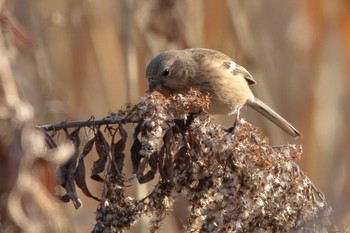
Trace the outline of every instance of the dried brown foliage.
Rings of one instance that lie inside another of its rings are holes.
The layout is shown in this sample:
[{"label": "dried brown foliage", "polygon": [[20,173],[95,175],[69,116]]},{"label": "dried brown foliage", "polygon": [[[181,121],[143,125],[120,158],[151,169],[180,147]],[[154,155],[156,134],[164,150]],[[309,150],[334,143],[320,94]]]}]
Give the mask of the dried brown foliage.
[{"label": "dried brown foliage", "polygon": [[[200,44],[204,46],[234,53],[239,62],[246,62],[269,89],[259,89],[259,95],[278,106],[291,116],[299,116],[300,125],[304,125],[304,149],[309,152],[303,166],[318,184],[323,184],[323,189],[338,208],[336,218],[346,223],[347,205],[349,186],[347,176],[348,126],[347,95],[348,67],[344,67],[343,56],[334,60],[345,51],[349,57],[349,9],[348,1],[340,1],[331,5],[326,1],[292,2],[228,1],[220,5],[215,1],[127,1],[121,1],[110,7],[111,1],[95,3],[90,1],[79,4],[63,4],[68,1],[49,1],[33,4],[22,1],[0,1],[0,52],[1,60],[0,77],[1,81],[0,102],[0,175],[0,231],[67,232],[71,228],[51,197],[49,163],[60,164],[69,151],[56,151],[53,156],[41,148],[42,138],[24,126],[31,121],[23,118],[23,107],[12,84],[12,70],[16,72],[17,84],[29,83],[34,88],[23,93],[24,100],[36,99],[33,106],[40,106],[40,112],[47,110],[33,93],[47,91],[39,96],[52,106],[48,99],[66,96],[65,103],[69,113],[78,104],[94,105],[89,101],[74,101],[75,97],[57,92],[53,94],[58,89],[70,90],[79,100],[83,89],[88,93],[87,98],[91,98],[90,92],[103,82],[109,88],[97,93],[110,93],[104,102],[118,106],[125,101],[122,97],[126,90],[130,100],[135,100],[145,81],[135,84],[135,67],[143,67],[149,59],[149,53],[176,47],[186,47]],[[100,221],[95,228],[107,231],[124,229],[144,213],[150,213],[155,217],[152,223],[156,227],[167,212],[161,208],[148,212],[143,208],[138,212],[132,207],[141,204],[149,206],[148,200],[169,202],[168,194],[161,194],[167,191],[177,194],[172,185],[168,185],[164,180],[169,179],[175,184],[178,178],[179,156],[186,158],[195,150],[191,147],[172,148],[185,139],[175,139],[182,131],[193,136],[191,120],[186,122],[181,116],[167,119],[161,133],[168,136],[161,139],[159,147],[149,159],[142,153],[148,153],[142,140],[144,134],[152,136],[151,132],[143,130],[145,126],[136,122],[138,135],[123,138],[123,126],[134,121],[129,118],[123,122],[117,114],[98,121],[84,122],[68,122],[55,129],[77,127],[66,136],[75,144],[75,153],[69,162],[59,168],[57,172],[58,181],[68,192],[61,199],[72,200],[77,209],[81,204],[75,189],[77,185],[88,196],[99,199],[90,193],[85,181],[87,175],[104,183],[105,187],[99,212]],[[137,202],[126,195],[124,185],[130,185],[124,177],[124,158],[134,160],[134,172],[142,183],[160,177],[159,184],[149,197]],[[246,187],[252,177],[259,173],[255,170],[250,174],[243,173],[248,170],[244,167],[233,171],[240,179],[237,194],[239,198],[262,183],[256,182],[257,186]],[[304,221],[304,227],[294,227],[291,231],[320,232],[343,232],[334,228],[322,228],[317,219],[313,222]],[[10,67],[17,53],[15,44],[22,47],[18,54],[23,58],[23,46],[32,45],[35,55],[20,65]],[[86,173],[84,161],[95,146],[99,147],[99,158],[93,166],[92,174]],[[83,142],[75,129],[87,126],[92,128],[95,136],[89,142]],[[5,2],[14,2],[16,15],[30,28],[28,36],[16,19],[7,11]],[[258,135],[258,139],[265,142],[251,126],[241,122],[234,140],[238,140],[239,134]],[[211,205],[200,203],[198,210],[205,219],[197,224],[207,223]],[[257,149],[267,154],[259,155],[264,158],[277,150],[290,150],[298,154],[293,147],[282,147],[264,151],[258,142]],[[268,215],[264,204],[259,210],[263,213],[257,217],[256,226],[260,223],[262,215],[274,222],[275,215]],[[275,164],[270,168],[263,163],[261,170],[273,175],[280,166]],[[338,78],[333,89],[325,85],[330,73]],[[123,15],[119,22],[123,36],[118,40],[115,16]],[[129,86],[125,89],[114,86],[115,79],[110,77],[125,77],[120,87]],[[274,89],[283,93],[283,105],[272,93]],[[125,140],[135,142],[130,153],[125,145]],[[248,205],[241,209],[238,204],[234,210],[238,217]],[[245,155],[235,153],[234,158],[244,157],[243,163],[250,164]],[[193,118],[206,121],[202,112]],[[54,141],[47,137],[47,142],[56,149]],[[222,210],[216,216],[231,216]],[[103,135],[105,127],[96,127],[107,124],[107,136]],[[96,66],[90,63],[91,57],[98,61]],[[248,216],[242,223],[246,224],[254,216]],[[40,73],[34,80],[31,73],[36,71]],[[279,207],[283,210],[281,199],[276,199]],[[255,232],[266,227],[264,226],[255,227]],[[188,223],[188,230],[197,230]],[[200,159],[189,162],[202,164]],[[287,162],[296,166],[295,159]],[[202,152],[199,158],[208,159]],[[293,194],[286,190],[286,198]],[[131,114],[140,114],[140,108]],[[61,109],[52,107],[57,114]],[[301,211],[308,210],[310,206],[305,206]],[[182,191],[183,196],[192,192]],[[304,179],[296,179],[296,185]],[[223,195],[219,193],[217,198],[223,199]],[[150,107],[142,102],[139,106]],[[332,30],[337,25],[341,30]],[[281,170],[281,175],[290,173]],[[128,110],[120,115],[132,113]],[[90,72],[85,71],[88,63]],[[96,80],[96,73],[102,74]],[[268,202],[275,199],[268,196]],[[296,169],[295,174],[303,174]],[[233,23],[227,23],[230,17]],[[321,198],[320,203],[326,202]]]},{"label": "dried brown foliage", "polygon": [[[273,147],[261,132],[242,119],[233,132],[215,123],[210,115],[204,110],[208,103],[208,97],[194,90],[185,95],[178,94],[167,98],[158,93],[150,93],[136,105],[126,110],[107,116],[114,124],[108,124],[105,129],[109,137],[105,136],[98,125],[91,120],[85,123],[94,131],[94,137],[86,143],[82,152],[79,151],[79,127],[67,136],[76,146],[76,151],[72,159],[59,169],[60,184],[66,189],[67,193],[62,199],[72,201],[78,209],[80,202],[75,191],[75,183],[88,196],[98,199],[90,194],[85,183],[84,157],[88,155],[94,143],[99,158],[94,162],[91,174],[92,179],[105,183],[101,200],[96,213],[96,224],[92,232],[120,232],[132,226],[143,215],[151,216],[150,227],[152,233],[158,230],[166,214],[171,210],[178,195],[185,195],[190,203],[189,209],[190,215],[184,229],[189,232],[251,232],[255,231],[276,232],[294,231],[299,232],[332,232],[328,219],[331,209],[324,197],[301,170],[296,163],[302,154],[301,146],[293,145]],[[131,181],[124,176],[124,159],[130,157],[133,167],[133,172],[141,184],[157,178],[157,183],[149,195],[138,201],[125,193],[125,188]],[[125,151],[128,135],[124,127],[127,123],[135,125],[132,137],[133,143],[130,152]],[[191,114],[187,112],[198,112]]]}]

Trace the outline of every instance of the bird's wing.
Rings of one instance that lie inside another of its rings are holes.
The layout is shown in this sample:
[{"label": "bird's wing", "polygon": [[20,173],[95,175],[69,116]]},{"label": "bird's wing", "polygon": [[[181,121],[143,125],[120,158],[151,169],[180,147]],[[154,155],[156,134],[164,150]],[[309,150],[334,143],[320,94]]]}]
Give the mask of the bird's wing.
[{"label": "bird's wing", "polygon": [[191,48],[185,50],[193,55],[196,54],[195,58],[196,62],[200,62],[201,64],[204,57],[209,58],[214,62],[219,63],[221,63],[223,67],[228,69],[232,72],[231,73],[235,75],[240,74],[245,78],[249,85],[252,85],[256,83],[256,82],[250,74],[244,67],[240,66],[233,61],[230,57],[225,54],[218,51],[204,48]]},{"label": "bird's wing", "polygon": [[225,61],[223,64],[224,67],[230,70],[233,75],[237,75],[240,74],[245,78],[249,85],[257,84],[256,83],[256,82],[252,76],[245,68],[241,66],[236,64],[236,63],[231,60],[229,61]]}]

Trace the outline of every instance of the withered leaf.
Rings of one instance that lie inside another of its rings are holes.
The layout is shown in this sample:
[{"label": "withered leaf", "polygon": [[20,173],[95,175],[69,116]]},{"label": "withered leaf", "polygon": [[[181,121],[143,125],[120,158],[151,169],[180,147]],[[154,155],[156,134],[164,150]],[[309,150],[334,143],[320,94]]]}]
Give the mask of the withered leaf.
[{"label": "withered leaf", "polygon": [[76,135],[79,131],[79,129],[77,129],[71,133],[68,137],[69,140],[73,141],[73,142],[75,146],[75,150],[73,155],[67,162],[60,166],[58,168],[56,172],[56,179],[58,183],[59,184],[63,186],[70,179],[72,179],[76,168],[78,156],[79,156],[79,145],[80,141],[78,136]]},{"label": "withered leaf", "polygon": [[103,182],[105,180],[98,174],[101,173],[105,170],[105,165],[107,161],[110,150],[110,147],[102,132],[101,132],[99,128],[98,128],[95,134],[95,146],[97,153],[99,157],[95,162],[94,160],[93,166],[91,172],[91,178],[99,182]]},{"label": "withered leaf", "polygon": [[76,209],[79,209],[82,205],[82,203],[80,199],[79,199],[75,189],[74,183],[73,185],[71,182],[68,183],[64,186],[64,188],[69,191],[68,192],[62,196],[58,195],[56,197],[63,202],[68,202],[72,200],[73,204]]},{"label": "withered leaf", "polygon": [[120,139],[117,143],[113,144],[112,145],[112,168],[110,172],[111,172],[110,176],[120,176],[122,175],[122,171],[124,164],[124,159],[125,155],[123,152],[125,148],[125,141],[122,139]]},{"label": "withered leaf", "polygon": [[62,196],[58,195],[56,197],[63,202],[67,203],[68,202],[71,200],[68,194],[67,193],[63,195]]},{"label": "withered leaf", "polygon": [[47,145],[49,149],[57,148],[57,144],[53,141],[52,137],[44,130],[38,127],[36,127],[36,130],[40,131],[44,136],[46,144]]},{"label": "withered leaf", "polygon": [[68,175],[67,176],[69,164],[66,163],[66,164],[59,166],[56,171],[55,176],[56,180],[58,185],[64,186],[65,182],[67,181]]},{"label": "withered leaf", "polygon": [[124,129],[123,125],[120,124],[119,127],[119,133],[123,141],[126,142],[127,140],[128,135],[126,130]]},{"label": "withered leaf", "polygon": [[173,132],[172,128],[169,128],[163,137],[163,142],[165,146],[165,153],[168,154],[170,153],[170,147],[173,142]]},{"label": "withered leaf", "polygon": [[120,139],[117,143],[113,144],[113,149],[112,147],[113,153],[114,154],[119,154],[123,152],[125,148],[126,145],[124,140],[122,139]]},{"label": "withered leaf", "polygon": [[124,154],[126,153],[120,153],[119,155],[115,157],[116,165],[117,163],[117,168],[118,168],[120,172],[122,172],[124,165],[124,159],[126,155]]},{"label": "withered leaf", "polygon": [[165,149],[165,145],[163,145],[160,150],[159,155],[158,167],[160,176],[162,180],[167,180],[166,172],[164,170],[164,163]]},{"label": "withered leaf", "polygon": [[185,161],[192,160],[192,159],[187,156],[186,155],[186,154],[188,151],[189,150],[187,145],[184,145],[175,153],[174,158],[174,167],[176,167],[177,164],[186,164],[186,166],[182,166],[175,168],[177,169],[179,169],[180,173],[185,171],[189,169],[189,165],[190,166],[188,162]]},{"label": "withered leaf", "polygon": [[142,129],[142,122],[138,123],[138,124],[134,129],[133,137],[136,138],[137,138],[140,133]]},{"label": "withered leaf", "polygon": [[[118,181],[122,181],[123,180],[123,174],[122,172],[124,164],[125,153],[121,153],[112,157],[112,164],[109,175],[112,177],[118,178],[117,179]],[[124,182],[120,182],[122,183]]]},{"label": "withered leaf", "polygon": [[65,185],[64,187],[67,192],[68,197],[71,199],[75,208],[78,209],[82,206],[82,202],[81,201],[78,197],[75,187],[75,185],[73,179],[70,179]]},{"label": "withered leaf", "polygon": [[79,156],[78,164],[74,175],[74,178],[77,185],[82,191],[86,196],[94,199],[98,201],[100,201],[100,199],[92,195],[89,190],[86,183],[85,178],[85,173],[86,173],[84,161],[85,156],[90,152],[92,148],[95,141],[95,137],[91,139],[85,144],[83,151]]},{"label": "withered leaf", "polygon": [[[56,172],[56,178],[58,182],[66,191],[69,198],[73,203],[76,209],[80,208],[82,204],[79,198],[78,197],[75,186],[74,177],[76,170],[77,166],[77,162],[79,155],[79,147],[80,143],[79,132],[79,128],[75,129],[72,133],[68,135],[68,139],[72,141],[73,142],[75,146],[75,150],[74,154],[66,163],[61,166],[59,166],[58,170]],[[60,198],[64,200],[63,196]]]},{"label": "withered leaf", "polygon": [[166,154],[164,162],[164,169],[167,175],[167,179],[170,180],[173,178],[174,171],[174,167],[173,158],[171,154],[172,153],[167,153],[169,154]]},{"label": "withered leaf", "polygon": [[85,145],[83,149],[83,156],[85,157],[91,150],[95,142],[95,137],[94,137],[88,141]]},{"label": "withered leaf", "polygon": [[151,156],[150,157],[149,161],[148,161],[152,171],[155,173],[156,173],[157,169],[158,162],[158,158],[159,156],[157,152],[153,152]]},{"label": "withered leaf", "polygon": [[183,146],[175,153],[174,157],[174,161],[175,161],[179,158],[183,157],[187,151],[188,150],[186,146],[185,145]]},{"label": "withered leaf", "polygon": [[141,160],[138,171],[137,170],[136,176],[139,181],[142,176],[143,176],[144,172],[148,165],[148,160],[147,158],[143,158],[145,159]]},{"label": "withered leaf", "polygon": [[72,141],[77,149],[78,146],[79,148],[80,142],[79,133],[80,129],[81,128],[79,128],[75,129],[72,133],[69,134],[68,139]]},{"label": "withered leaf", "polygon": [[138,172],[140,164],[141,158],[142,158],[140,154],[139,153],[142,147],[141,143],[137,137],[134,140],[134,142],[131,148],[131,157],[133,168],[133,174],[136,174]]},{"label": "withered leaf", "polygon": [[167,180],[172,179],[173,175],[172,176],[173,170],[173,162],[171,149],[170,149],[174,139],[173,130],[172,128],[169,128],[165,134],[163,138],[163,144],[159,158],[159,169],[161,177],[163,180]]},{"label": "withered leaf", "polygon": [[86,183],[85,178],[85,169],[84,158],[82,157],[80,157],[78,163],[78,164],[74,177],[77,185],[82,191],[86,196],[94,199],[98,201],[102,201],[100,199],[92,195],[89,190]]},{"label": "withered leaf", "polygon": [[143,184],[148,182],[154,179],[155,176],[153,171],[151,170],[149,170],[146,174],[142,176],[138,179],[140,184]]},{"label": "withered leaf", "polygon": [[[157,170],[157,166],[158,162],[157,160],[158,154],[159,153],[155,152],[149,157],[151,158],[144,158],[141,162],[139,166],[139,168],[136,174],[136,176],[140,183],[145,183],[153,179],[155,174]],[[147,165],[149,165],[151,169],[151,170],[146,173],[148,174],[143,175],[145,170],[147,167]],[[150,174],[151,173],[153,174]]]}]

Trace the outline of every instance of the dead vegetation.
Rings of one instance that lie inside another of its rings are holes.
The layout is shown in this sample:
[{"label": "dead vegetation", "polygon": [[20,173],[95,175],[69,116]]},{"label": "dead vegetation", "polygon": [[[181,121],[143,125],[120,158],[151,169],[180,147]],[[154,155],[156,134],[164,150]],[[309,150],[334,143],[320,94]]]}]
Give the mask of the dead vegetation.
[{"label": "dead vegetation", "polygon": [[[152,233],[160,228],[162,221],[172,208],[175,201],[179,195],[185,195],[189,202],[189,216],[185,228],[186,232],[253,232],[258,230],[268,232],[284,232],[288,231],[311,232],[327,232],[330,226],[328,219],[331,209],[321,192],[319,192],[296,163],[302,154],[301,146],[291,145],[272,147],[264,134],[242,119],[233,131],[229,131],[216,124],[212,117],[202,109],[208,104],[208,97],[194,90],[185,95],[178,94],[167,98],[158,93],[147,94],[137,105],[108,116],[102,120],[113,122],[97,126],[91,118],[84,125],[93,131],[94,136],[79,150],[81,141],[78,134],[80,127],[74,129],[66,136],[75,146],[75,152],[71,159],[59,168],[57,173],[59,184],[63,186],[67,192],[61,199],[67,201],[71,200],[77,209],[81,204],[74,186],[81,188],[85,195],[100,201],[96,214],[96,224],[92,232],[120,232],[131,227],[143,215],[151,216],[150,227]],[[124,189],[132,184],[130,177],[125,177],[124,170],[125,159],[131,159],[133,172],[140,183],[145,183],[155,179],[158,181],[149,195],[139,200],[127,195]],[[90,193],[85,182],[84,158],[89,155],[94,146],[99,158],[94,163],[90,173],[91,178],[104,184],[101,200]],[[129,136],[124,128],[131,123],[134,127],[133,135]],[[131,151],[125,151],[127,140],[132,140]],[[44,126],[41,128],[62,128],[63,123],[53,126]],[[52,139],[46,134],[47,140],[54,149]],[[187,114],[190,109],[198,109],[197,113]]]}]

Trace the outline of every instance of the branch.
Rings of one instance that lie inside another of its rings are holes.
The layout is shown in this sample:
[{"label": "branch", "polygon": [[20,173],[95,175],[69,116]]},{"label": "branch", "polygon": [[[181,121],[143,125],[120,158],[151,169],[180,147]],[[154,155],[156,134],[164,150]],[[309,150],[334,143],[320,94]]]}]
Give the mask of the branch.
[{"label": "branch", "polygon": [[104,118],[97,120],[95,120],[93,116],[88,120],[73,121],[69,121],[63,122],[56,124],[52,124],[37,126],[37,128],[39,128],[45,131],[56,131],[64,129],[72,128],[91,127],[104,125],[121,123],[124,118],[118,115],[116,115],[112,114]]}]

